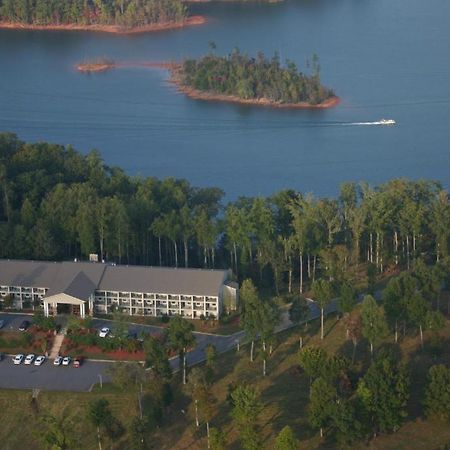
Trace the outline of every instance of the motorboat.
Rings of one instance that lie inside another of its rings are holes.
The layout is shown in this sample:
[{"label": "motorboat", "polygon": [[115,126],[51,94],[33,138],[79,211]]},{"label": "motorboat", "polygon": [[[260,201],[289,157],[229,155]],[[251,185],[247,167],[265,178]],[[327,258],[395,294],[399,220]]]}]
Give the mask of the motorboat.
[{"label": "motorboat", "polygon": [[381,124],[379,125],[395,125],[396,123],[396,121],[392,119],[381,119],[379,123]]}]

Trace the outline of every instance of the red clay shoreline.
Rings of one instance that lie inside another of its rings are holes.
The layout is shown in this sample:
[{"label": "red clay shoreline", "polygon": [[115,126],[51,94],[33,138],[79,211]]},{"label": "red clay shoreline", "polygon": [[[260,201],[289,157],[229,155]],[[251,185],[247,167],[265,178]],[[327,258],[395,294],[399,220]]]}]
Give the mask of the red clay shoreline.
[{"label": "red clay shoreline", "polygon": [[336,96],[331,97],[323,102],[318,104],[311,104],[306,102],[292,103],[286,103],[276,102],[266,98],[250,99],[243,99],[237,96],[220,94],[209,92],[205,92],[191,88],[187,86],[184,86],[172,78],[171,82],[175,84],[179,92],[183,93],[190,98],[198,100],[222,102],[234,103],[235,104],[259,106],[287,109],[325,109],[337,106],[340,102],[340,98]]},{"label": "red clay shoreline", "polygon": [[123,35],[162,31],[182,28],[187,26],[200,25],[206,23],[205,17],[198,15],[188,17],[181,22],[170,22],[151,24],[144,26],[128,28],[117,25],[83,25],[73,24],[51,25],[41,25],[27,24],[8,22],[0,22],[0,29],[24,30],[47,31],[88,31],[110,33]]},{"label": "red clay shoreline", "polygon": [[128,62],[120,63],[99,61],[101,62],[85,63],[78,64],[75,68],[81,72],[101,72],[115,68],[132,67],[143,67],[164,69],[170,71],[170,82],[176,86],[177,90],[192,99],[207,101],[225,102],[243,105],[271,107],[275,108],[290,109],[325,109],[337,106],[340,102],[340,98],[336,96],[331,97],[323,102],[318,104],[311,104],[306,102],[294,103],[286,103],[276,102],[266,98],[250,99],[245,99],[235,96],[202,91],[183,85],[178,75],[181,65],[174,62]]}]

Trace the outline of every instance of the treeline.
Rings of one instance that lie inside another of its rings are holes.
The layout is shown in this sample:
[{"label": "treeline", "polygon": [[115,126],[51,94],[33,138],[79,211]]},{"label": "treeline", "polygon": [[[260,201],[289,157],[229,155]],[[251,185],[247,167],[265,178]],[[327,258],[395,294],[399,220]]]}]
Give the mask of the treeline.
[{"label": "treeline", "polygon": [[260,51],[255,58],[240,53],[239,49],[235,49],[232,53],[226,56],[218,56],[211,53],[197,60],[190,59],[185,61],[180,72],[183,84],[198,90],[234,96],[244,99],[267,99],[274,102],[285,103],[295,103],[306,102],[313,105],[321,103],[334,96],[334,92],[321,85],[320,78],[320,68],[316,54],[312,60],[312,75],[308,76],[298,71],[294,62],[288,60],[285,68],[281,65],[279,56],[276,52],[271,59],[265,57]]},{"label": "treeline", "polygon": [[117,25],[129,27],[143,26],[156,23],[162,23],[172,21],[178,22],[183,20],[187,14],[186,6],[179,0],[48,0],[0,0],[0,20],[18,23],[38,25],[61,25],[68,24],[91,25]]},{"label": "treeline", "polygon": [[14,134],[4,133],[0,135],[0,258],[62,259],[85,258],[91,253],[98,253],[101,259],[118,263],[215,268],[231,266],[239,280],[250,276],[260,285],[275,286],[278,292],[285,284],[290,294],[294,289],[302,292],[320,277],[336,280],[344,279],[349,268],[365,262],[375,275],[393,267],[408,268],[419,255],[427,261],[444,259],[448,256],[450,228],[450,207],[447,193],[438,182],[395,179],[374,188],[366,184],[344,183],[337,198],[317,198],[290,190],[282,191],[268,198],[240,198],[223,206],[223,191],[217,188],[196,188],[184,180],[129,177],[122,169],[106,167],[96,150],[84,156],[69,147],[45,143],[28,144],[21,142]]}]

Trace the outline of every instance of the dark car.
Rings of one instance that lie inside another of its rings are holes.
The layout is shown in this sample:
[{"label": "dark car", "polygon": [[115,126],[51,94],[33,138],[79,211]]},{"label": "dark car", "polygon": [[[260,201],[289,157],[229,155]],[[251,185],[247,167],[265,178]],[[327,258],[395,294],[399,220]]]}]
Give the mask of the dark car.
[{"label": "dark car", "polygon": [[26,331],[30,325],[30,322],[28,320],[24,320],[20,325],[19,327],[19,331]]},{"label": "dark car", "polygon": [[3,355],[5,354],[0,352],[0,361],[2,361],[3,360],[5,355]]},{"label": "dark car", "polygon": [[76,357],[73,362],[73,367],[77,368],[81,367],[81,366],[83,363],[84,358],[81,356],[77,357]]}]

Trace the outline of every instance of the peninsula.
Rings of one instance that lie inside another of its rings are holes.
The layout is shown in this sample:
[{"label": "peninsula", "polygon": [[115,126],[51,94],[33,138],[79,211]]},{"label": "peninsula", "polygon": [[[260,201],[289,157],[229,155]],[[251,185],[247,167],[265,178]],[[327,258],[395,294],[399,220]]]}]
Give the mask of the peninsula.
[{"label": "peninsula", "polygon": [[245,104],[291,108],[326,108],[334,106],[338,103],[339,99],[332,90],[323,86],[320,81],[320,67],[316,54],[312,59],[312,72],[310,76],[299,71],[294,63],[288,60],[285,67],[281,65],[279,56],[276,54],[268,60],[260,51],[255,58],[241,53],[237,49],[227,56],[217,56],[213,54],[209,54],[197,60],[190,59],[179,65],[172,68],[172,81],[176,84],[180,91],[192,98],[205,100],[224,101]]},{"label": "peninsula", "polygon": [[0,28],[15,29],[77,31],[92,31],[125,34],[159,31],[206,23],[202,16],[189,16],[187,8],[181,0],[123,0],[119,2],[113,2],[106,0],[69,0],[62,2],[56,2],[48,0],[42,0],[34,2],[16,2],[12,0],[0,0]]}]

